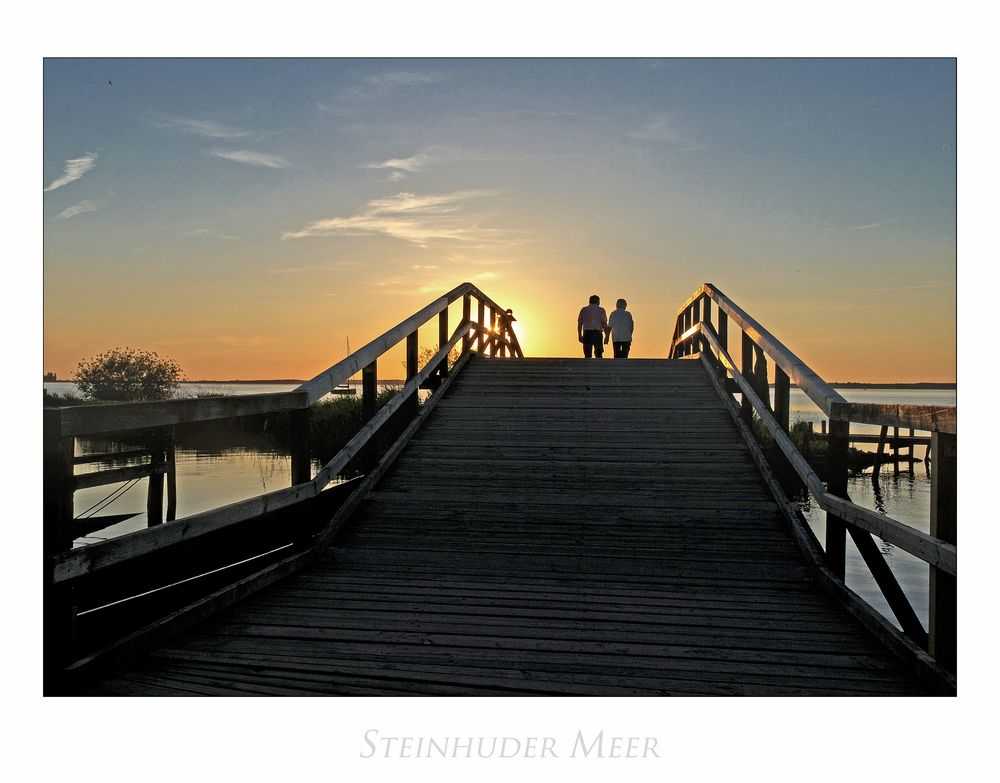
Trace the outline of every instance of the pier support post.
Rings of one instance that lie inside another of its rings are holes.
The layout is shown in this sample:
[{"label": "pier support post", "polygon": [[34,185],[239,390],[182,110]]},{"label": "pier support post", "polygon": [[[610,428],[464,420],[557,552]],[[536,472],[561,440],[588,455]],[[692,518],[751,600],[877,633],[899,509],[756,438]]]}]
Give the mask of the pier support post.
[{"label": "pier support post", "polygon": [[[957,484],[957,435],[933,432],[931,436],[931,445],[935,461],[931,479],[931,507],[930,534],[952,544],[957,544],[956,488]],[[956,577],[945,573],[932,566],[930,570],[929,594],[929,652],[943,668],[955,673],[957,666],[957,602]]]},{"label": "pier support post", "polygon": [[[711,325],[711,298],[707,295],[702,296],[702,314],[701,319],[704,324]],[[705,353],[709,353],[711,349],[707,340],[704,336],[704,331],[699,341],[701,351]]]},{"label": "pier support post", "polygon": [[63,437],[61,430],[61,413],[54,409],[46,409],[43,414],[43,551],[45,558],[43,589],[43,691],[47,695],[57,691],[61,669],[72,657],[76,631],[76,607],[72,588],[54,586],[49,562],[52,556],[71,549],[74,537],[73,528],[74,506],[73,472],[74,437]]},{"label": "pier support post", "polygon": [[892,476],[899,476],[899,427],[892,427]]},{"label": "pier support post", "polygon": [[71,549],[73,540],[73,476],[74,438],[61,436],[61,413],[54,409],[48,409],[44,411],[43,426],[44,473],[43,496],[43,547],[45,555],[50,556]]},{"label": "pier support post", "polygon": [[[471,318],[471,306],[470,293],[463,294],[463,300],[462,317],[463,323],[468,324]],[[463,337],[462,344],[462,353],[464,354],[469,352],[471,345],[468,328],[466,328],[466,331]]]},{"label": "pier support post", "polygon": [[720,307],[718,313],[718,329],[717,331],[720,345],[727,354],[729,353],[728,342],[728,314],[725,312]]},{"label": "pier support post", "polygon": [[[751,386],[755,388],[754,359],[754,344],[750,336],[743,332],[742,335],[742,360],[741,373]],[[741,416],[748,427],[752,421],[753,410],[752,405],[746,395],[741,395],[742,400],[741,407]]]},{"label": "pier support post", "polygon": [[790,420],[790,381],[789,377],[779,365],[775,364],[774,370],[775,376],[775,388],[774,411],[776,420],[786,434],[789,432]]},{"label": "pier support post", "polygon": [[[838,497],[847,498],[849,433],[850,423],[846,420],[831,419],[827,444],[827,490]],[[845,576],[846,538],[846,523],[834,514],[827,512],[826,519],[826,555],[828,566],[833,573],[841,579]]]},{"label": "pier support post", "polygon": [[[439,346],[439,350],[445,347],[450,337],[448,326],[448,309],[446,308],[439,313],[438,322],[438,329],[439,333],[438,338]],[[447,356],[440,367],[438,374],[442,379],[448,376],[448,360]]]},{"label": "pier support post", "polygon": [[173,426],[165,429],[166,439],[166,448],[165,452],[166,464],[166,521],[172,521],[176,520],[177,498],[176,473],[176,439]]},{"label": "pier support post", "polygon": [[881,425],[879,437],[875,457],[872,474],[873,483],[877,484],[879,481],[879,477],[884,455],[885,448],[888,435],[888,425]]},{"label": "pier support post", "polygon": [[484,354],[486,343],[485,305],[482,299],[477,299],[477,321],[480,327],[478,338],[478,345],[477,350],[480,354]]},{"label": "pier support post", "polygon": [[377,383],[377,360],[373,360],[370,364],[365,366],[362,370],[362,415],[363,423],[365,423],[373,417],[376,411]]},{"label": "pier support post", "polygon": [[[415,377],[418,371],[418,331],[415,330],[406,336],[406,381],[408,382]],[[414,391],[406,401],[404,407],[407,420],[411,419],[417,415],[418,405],[418,400],[416,391]]]},{"label": "pier support post", "polygon": [[497,325],[497,315],[494,307],[490,304],[489,309],[489,323],[488,325],[490,336],[488,343],[489,347],[489,355],[492,357],[496,356],[496,350],[495,329]]},{"label": "pier support post", "polygon": [[312,479],[311,472],[309,446],[311,407],[292,411],[290,418],[291,464],[291,484],[295,485],[308,482]]},{"label": "pier support post", "polygon": [[147,527],[153,527],[163,523],[164,477],[166,470],[166,446],[163,432],[158,431],[154,434],[152,443],[150,468],[147,491]]}]

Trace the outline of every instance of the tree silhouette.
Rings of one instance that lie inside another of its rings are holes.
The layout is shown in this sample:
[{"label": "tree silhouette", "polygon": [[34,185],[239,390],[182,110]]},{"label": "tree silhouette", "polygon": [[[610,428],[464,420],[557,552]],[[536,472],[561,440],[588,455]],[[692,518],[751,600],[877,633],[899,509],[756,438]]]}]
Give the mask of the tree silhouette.
[{"label": "tree silhouette", "polygon": [[152,352],[125,347],[112,349],[80,362],[73,376],[73,380],[86,398],[104,401],[143,401],[167,399],[175,394],[182,370],[175,361]]}]

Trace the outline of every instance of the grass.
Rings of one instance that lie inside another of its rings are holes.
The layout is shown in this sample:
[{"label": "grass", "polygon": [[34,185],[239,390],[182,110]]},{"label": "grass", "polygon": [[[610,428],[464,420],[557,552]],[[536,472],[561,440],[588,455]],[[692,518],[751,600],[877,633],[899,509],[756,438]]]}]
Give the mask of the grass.
[{"label": "grass", "polygon": [[[789,427],[789,436],[795,447],[807,460],[821,478],[825,478],[828,444],[826,435],[813,432],[810,428],[809,421],[797,420]],[[754,412],[751,429],[757,441],[773,463],[773,458],[780,450],[771,434],[765,427],[759,416]],[[853,474],[860,474],[866,468],[874,465],[874,455],[870,452],[860,450],[849,446],[848,453],[848,469]]]}]

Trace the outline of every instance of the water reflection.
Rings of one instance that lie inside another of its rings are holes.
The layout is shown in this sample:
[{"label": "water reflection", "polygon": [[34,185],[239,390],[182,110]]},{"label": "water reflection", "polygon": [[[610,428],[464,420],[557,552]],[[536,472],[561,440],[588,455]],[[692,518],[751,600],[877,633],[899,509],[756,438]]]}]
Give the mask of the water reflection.
[{"label": "water reflection", "polygon": [[[223,436],[216,432],[200,434],[176,447],[177,519],[290,486],[291,481],[291,460],[288,454],[268,441],[235,433]],[[76,539],[73,546],[80,546],[118,536],[147,527],[146,500],[147,479],[77,490],[74,497],[74,516],[82,518],[93,514],[125,516],[121,521]],[[77,439],[78,456],[126,452],[136,447],[112,441],[91,439]],[[123,455],[109,460],[77,466],[78,473],[122,467],[143,461],[141,457]],[[320,466],[315,460],[312,467],[314,473]]]},{"label": "water reflection", "polygon": [[[926,475],[902,473],[898,476],[884,475],[876,482],[870,474],[851,476],[848,482],[848,494],[853,503],[889,516],[922,532],[929,533],[930,519],[930,477]],[[925,628],[928,622],[929,565],[876,536],[875,539],[889,566]],[[898,627],[894,616],[854,544],[848,535],[845,580],[847,585]],[[825,541],[826,514],[809,499],[799,496],[794,499],[821,544]]]}]

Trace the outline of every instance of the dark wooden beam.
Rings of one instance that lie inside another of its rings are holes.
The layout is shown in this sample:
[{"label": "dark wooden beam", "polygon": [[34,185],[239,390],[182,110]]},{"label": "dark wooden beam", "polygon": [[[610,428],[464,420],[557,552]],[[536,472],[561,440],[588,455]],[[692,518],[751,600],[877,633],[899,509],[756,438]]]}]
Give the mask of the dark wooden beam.
[{"label": "dark wooden beam", "polygon": [[[438,340],[439,348],[447,344],[450,338],[450,333],[448,329],[448,310],[446,309],[439,314],[438,323]],[[441,366],[439,373],[440,377],[446,377],[448,373],[448,363],[447,359]]]},{"label": "dark wooden beam", "polygon": [[[847,498],[849,434],[850,422],[839,420],[831,420],[829,434],[827,441],[827,492],[837,497]],[[844,579],[845,573],[846,543],[846,527],[844,521],[836,515],[828,511],[826,517],[826,557],[829,569],[840,579]]]},{"label": "dark wooden beam", "polygon": [[362,419],[366,422],[374,416],[376,410],[377,400],[377,360],[373,360],[372,362],[364,367],[362,371]]},{"label": "dark wooden beam", "polygon": [[[931,508],[930,531],[931,535],[957,545],[957,442],[956,435],[943,433],[933,433],[931,446],[934,456],[931,484]],[[941,666],[954,673],[957,669],[957,578],[932,567],[930,571],[929,622],[929,652]]]},{"label": "dark wooden beam", "polygon": [[[755,386],[754,377],[754,342],[746,332],[742,332],[742,352],[741,373],[746,380],[753,386]],[[749,425],[752,421],[753,407],[746,394],[742,394],[741,413],[745,422]]]}]

